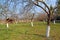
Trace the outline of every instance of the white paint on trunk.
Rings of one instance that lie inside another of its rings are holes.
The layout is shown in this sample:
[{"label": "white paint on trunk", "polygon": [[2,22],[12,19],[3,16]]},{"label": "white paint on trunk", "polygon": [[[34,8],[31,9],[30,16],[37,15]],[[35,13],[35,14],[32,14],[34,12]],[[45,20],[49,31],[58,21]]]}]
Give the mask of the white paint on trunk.
[{"label": "white paint on trunk", "polygon": [[8,23],[6,24],[8,29],[9,26]]},{"label": "white paint on trunk", "polygon": [[31,26],[33,27],[33,22],[31,22]]},{"label": "white paint on trunk", "polygon": [[45,19],[43,22],[45,23]]},{"label": "white paint on trunk", "polygon": [[55,20],[54,19],[54,24],[56,24]]},{"label": "white paint on trunk", "polygon": [[16,20],[16,25],[18,23]]},{"label": "white paint on trunk", "polygon": [[50,26],[48,26],[47,29],[46,36],[49,37],[50,33]]}]

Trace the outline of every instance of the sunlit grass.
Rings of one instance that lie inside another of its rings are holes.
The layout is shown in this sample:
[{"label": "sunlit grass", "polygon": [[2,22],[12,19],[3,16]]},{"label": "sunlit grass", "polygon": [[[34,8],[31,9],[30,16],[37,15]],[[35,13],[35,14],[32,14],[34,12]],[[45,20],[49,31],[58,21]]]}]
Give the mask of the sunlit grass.
[{"label": "sunlit grass", "polygon": [[[23,23],[13,24],[9,24],[9,28],[6,27],[6,24],[0,24],[0,40],[46,40],[46,30],[47,26],[46,23],[40,22],[34,22],[34,26],[32,27],[30,23]],[[56,23],[56,24],[51,23],[51,28],[49,40],[60,40],[60,23]]]}]

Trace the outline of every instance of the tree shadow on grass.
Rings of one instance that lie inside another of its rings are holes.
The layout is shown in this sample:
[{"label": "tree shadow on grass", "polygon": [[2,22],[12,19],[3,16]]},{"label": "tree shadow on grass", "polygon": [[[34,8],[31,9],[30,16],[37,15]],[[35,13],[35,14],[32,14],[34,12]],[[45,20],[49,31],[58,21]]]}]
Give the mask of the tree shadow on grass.
[{"label": "tree shadow on grass", "polygon": [[[39,34],[33,34],[26,32],[17,32],[19,34],[30,35],[41,37],[47,37],[45,35]],[[0,31],[6,31],[4,30],[9,31],[11,31],[16,32],[14,31],[13,30],[6,28],[0,28]]]},{"label": "tree shadow on grass", "polygon": [[26,34],[28,35],[32,35],[40,37],[47,37],[45,35],[39,34]]},{"label": "tree shadow on grass", "polygon": [[0,31],[14,31],[8,28],[0,28]]},{"label": "tree shadow on grass", "polygon": [[7,28],[0,28],[0,31],[7,30]]},{"label": "tree shadow on grass", "polygon": [[40,34],[31,34],[33,35],[41,37],[45,37],[45,35],[40,35],[42,34],[38,35]]},{"label": "tree shadow on grass", "polygon": [[45,35],[41,34],[34,34],[26,32],[25,31],[25,35],[32,35],[40,37],[47,37]]}]

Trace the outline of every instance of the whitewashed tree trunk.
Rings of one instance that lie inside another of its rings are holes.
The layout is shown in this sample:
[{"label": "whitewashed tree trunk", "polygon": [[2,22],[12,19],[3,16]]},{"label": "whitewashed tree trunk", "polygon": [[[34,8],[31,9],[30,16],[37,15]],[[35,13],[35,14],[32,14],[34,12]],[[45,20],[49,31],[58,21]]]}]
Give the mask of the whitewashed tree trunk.
[{"label": "whitewashed tree trunk", "polygon": [[42,21],[45,23],[45,20]]},{"label": "whitewashed tree trunk", "polygon": [[50,26],[47,27],[46,37],[49,37],[50,33]]},{"label": "whitewashed tree trunk", "polygon": [[31,26],[33,27],[33,22],[31,22]]},{"label": "whitewashed tree trunk", "polygon": [[56,24],[55,19],[54,22],[53,20],[54,24]]},{"label": "whitewashed tree trunk", "polygon": [[18,23],[16,20],[16,25]]},{"label": "whitewashed tree trunk", "polygon": [[8,29],[9,25],[7,22],[7,25],[6,23]]}]

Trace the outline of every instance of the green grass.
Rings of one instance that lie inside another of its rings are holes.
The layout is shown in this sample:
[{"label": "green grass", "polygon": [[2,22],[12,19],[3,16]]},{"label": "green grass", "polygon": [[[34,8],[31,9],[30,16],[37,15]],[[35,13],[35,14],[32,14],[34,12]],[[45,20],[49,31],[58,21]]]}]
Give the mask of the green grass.
[{"label": "green grass", "polygon": [[46,27],[47,29],[46,23],[40,22],[34,22],[34,26],[32,28],[30,24],[31,23],[23,23],[13,24],[9,24],[9,28],[6,27],[6,24],[0,24],[0,40],[56,40],[60,40],[60,23],[56,23],[56,24],[51,23],[51,28],[50,35],[49,39],[46,38]]}]

